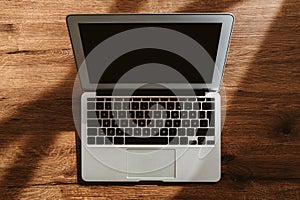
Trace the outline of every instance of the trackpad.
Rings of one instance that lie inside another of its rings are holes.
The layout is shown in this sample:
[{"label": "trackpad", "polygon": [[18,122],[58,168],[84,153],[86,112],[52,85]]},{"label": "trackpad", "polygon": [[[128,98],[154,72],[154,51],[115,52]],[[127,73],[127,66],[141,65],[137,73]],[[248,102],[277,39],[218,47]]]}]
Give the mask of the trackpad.
[{"label": "trackpad", "polygon": [[151,150],[131,149],[127,149],[127,178],[139,178],[143,179],[160,178],[164,177],[165,178],[175,178],[175,150],[170,149],[166,150],[156,149],[158,150]]}]

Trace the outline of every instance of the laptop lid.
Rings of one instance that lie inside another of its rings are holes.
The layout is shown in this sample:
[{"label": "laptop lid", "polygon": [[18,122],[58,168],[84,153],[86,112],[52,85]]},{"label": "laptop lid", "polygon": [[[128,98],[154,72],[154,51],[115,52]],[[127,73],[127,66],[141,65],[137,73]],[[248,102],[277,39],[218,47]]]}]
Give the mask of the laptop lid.
[{"label": "laptop lid", "polygon": [[113,89],[117,83],[119,88],[136,88],[136,84],[143,85],[149,85],[149,89],[155,89],[155,83],[163,84],[169,88],[182,89],[192,86],[192,88],[197,89],[219,90],[223,74],[233,21],[233,16],[229,14],[112,14],[104,15],[68,15],[67,21],[80,81],[84,91],[94,91],[98,89]]}]

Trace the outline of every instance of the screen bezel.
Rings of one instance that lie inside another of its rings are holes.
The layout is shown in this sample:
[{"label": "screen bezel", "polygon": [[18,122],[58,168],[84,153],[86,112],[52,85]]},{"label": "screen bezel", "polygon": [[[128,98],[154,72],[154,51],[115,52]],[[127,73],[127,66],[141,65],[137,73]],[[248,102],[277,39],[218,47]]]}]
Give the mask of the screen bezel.
[{"label": "screen bezel", "polygon": [[[215,64],[215,68],[212,80],[212,83],[202,84],[195,83],[188,85],[180,83],[170,83],[164,84],[167,88],[183,89],[192,87],[194,89],[207,89],[213,91],[219,91],[223,75],[232,30],[234,18],[232,14],[226,14],[224,14],[112,14],[90,15],[67,15],[67,23],[70,36],[75,59],[81,86],[84,91],[94,91],[97,89],[113,89],[116,84],[94,84],[90,83],[87,68],[85,62],[85,58],[79,28],[79,24],[86,23],[111,23],[109,24],[118,23],[149,23],[153,24],[158,23],[221,23],[222,25],[219,42]],[[118,85],[119,89],[125,88],[123,89],[133,88],[142,83],[130,83]],[[151,85],[148,89],[155,89],[156,85]],[[159,85],[156,89],[160,89]],[[147,89],[147,86],[143,88]]]}]

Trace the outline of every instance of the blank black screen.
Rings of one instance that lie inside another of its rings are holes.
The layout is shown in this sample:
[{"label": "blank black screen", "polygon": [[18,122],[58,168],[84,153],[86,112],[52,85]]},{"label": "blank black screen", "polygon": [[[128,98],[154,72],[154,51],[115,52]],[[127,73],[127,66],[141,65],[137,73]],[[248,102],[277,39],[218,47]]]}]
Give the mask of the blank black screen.
[{"label": "blank black screen", "polygon": [[[175,30],[187,35],[197,41],[209,54],[214,61],[216,60],[217,53],[220,36],[222,25],[221,23],[154,23],[156,24],[148,23],[141,24],[139,23],[115,23],[111,24],[95,23],[86,23],[84,24],[79,24],[79,29],[84,53],[85,57],[99,44],[108,38],[114,35],[127,30],[144,27],[160,27]],[[101,83],[116,83],[118,77],[119,77],[136,62],[139,63],[144,63],[143,59],[147,58],[145,62],[151,62],[151,58],[159,63],[161,58],[161,63],[168,63],[168,66],[176,68],[180,67],[184,67],[186,72],[188,81],[191,83],[202,83],[203,79],[195,74],[190,66],[187,67],[188,64],[181,59],[176,59],[176,55],[172,55],[167,51],[151,49],[143,49],[140,51],[130,52],[126,55],[122,56],[122,62],[118,62],[114,63],[114,68],[106,73],[106,76],[101,78]],[[87,65],[90,83],[99,83],[99,78],[95,74],[91,68]],[[208,66],[209,77],[205,77],[206,83],[211,83],[215,66]],[[135,56],[135,60],[131,58]],[[163,59],[168,59],[167,62]],[[131,55],[135,54],[139,56]],[[134,83],[133,79],[132,83]]]}]

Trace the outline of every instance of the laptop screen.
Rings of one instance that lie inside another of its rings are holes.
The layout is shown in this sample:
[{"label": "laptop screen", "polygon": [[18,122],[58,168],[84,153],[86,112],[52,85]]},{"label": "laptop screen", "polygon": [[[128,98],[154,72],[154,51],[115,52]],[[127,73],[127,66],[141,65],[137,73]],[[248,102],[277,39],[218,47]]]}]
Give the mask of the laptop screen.
[{"label": "laptop screen", "polygon": [[[186,83],[185,79],[190,83],[212,83],[221,31],[222,23],[121,23],[79,23],[79,30],[87,68],[89,80],[91,84],[101,83],[105,84],[124,83],[151,83],[155,82],[166,83]],[[88,59],[91,54],[93,58]],[[201,69],[197,71],[197,67]]]}]

